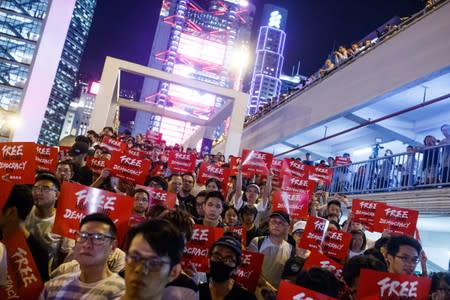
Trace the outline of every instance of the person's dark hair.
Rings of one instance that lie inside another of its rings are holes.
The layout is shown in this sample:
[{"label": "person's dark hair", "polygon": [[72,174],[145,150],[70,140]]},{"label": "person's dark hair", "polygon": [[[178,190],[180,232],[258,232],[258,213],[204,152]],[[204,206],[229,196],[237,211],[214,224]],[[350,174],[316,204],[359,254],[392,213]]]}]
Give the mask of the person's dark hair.
[{"label": "person's dark hair", "polygon": [[190,176],[195,183],[195,178],[193,174],[191,173],[184,173],[180,176],[183,178],[185,176]]},{"label": "person's dark hair", "polygon": [[144,193],[146,194],[148,199],[150,198],[149,192],[147,190],[140,188],[136,189],[133,191],[133,196],[137,193]]},{"label": "person's dark hair", "polygon": [[42,172],[36,175],[35,178],[35,182],[37,182],[43,180],[47,180],[53,183],[59,192],[61,187],[59,181],[53,173],[46,171],[47,172]]},{"label": "person's dark hair", "polygon": [[226,205],[223,210],[222,212],[222,216],[223,220],[225,217],[225,213],[229,210],[233,210],[238,217],[239,217],[239,211],[232,205]]},{"label": "person's dark hair", "polygon": [[8,208],[16,207],[17,211],[18,218],[21,220],[25,220],[28,215],[33,207],[34,203],[30,187],[26,185],[17,184],[13,186],[11,191],[3,207],[3,213],[5,213]]},{"label": "person's dark hair", "polygon": [[212,182],[215,183],[219,191],[221,188],[221,182],[215,178],[209,178],[206,182],[205,186],[206,186],[210,183]]},{"label": "person's dark hair", "polygon": [[108,130],[112,132],[113,133],[114,133],[114,129],[111,127],[107,126],[103,128],[103,131]]},{"label": "person's dark hair", "polygon": [[203,190],[198,193],[197,194],[195,197],[195,198],[200,197],[206,197],[208,193],[206,190]]},{"label": "person's dark hair", "polygon": [[182,179],[182,174],[176,173],[172,173],[168,178],[169,179],[166,181],[170,182],[171,181],[173,177],[181,177]]},{"label": "person's dark hair", "polygon": [[[147,186],[149,186],[152,181],[158,183],[158,185],[160,185],[164,191],[167,191],[168,189],[168,181],[162,177],[160,176],[152,176],[147,178],[144,185]],[[169,182],[171,178],[172,177],[170,177]]]},{"label": "person's dark hair", "polygon": [[296,280],[296,284],[311,290],[327,295],[331,297],[337,298],[340,286],[338,279],[329,271],[318,267],[314,267],[306,271],[301,271],[297,276]]},{"label": "person's dark hair", "polygon": [[332,204],[339,206],[337,207],[341,208],[341,202],[337,200],[330,200],[329,202],[328,200],[327,207],[328,208],[332,205],[334,205]]},{"label": "person's dark hair", "polygon": [[131,228],[129,232],[127,244],[130,245],[135,236],[141,233],[146,241],[156,253],[159,257],[166,256],[170,257],[171,268],[175,265],[180,263],[182,257],[185,244],[183,236],[178,229],[167,220],[159,218],[154,218]]},{"label": "person's dark hair", "polygon": [[375,249],[380,250],[383,246],[387,246],[389,239],[389,237],[380,237],[376,242],[375,240],[374,247]]},{"label": "person's dark hair", "polygon": [[193,224],[191,216],[186,212],[182,210],[178,209],[177,209],[173,211],[170,211],[162,216],[162,218],[167,220],[172,223],[175,227],[179,229],[181,233],[185,235],[186,239],[186,241],[190,241],[193,233]]},{"label": "person's dark hair", "polygon": [[243,205],[239,212],[241,217],[241,219],[244,214],[250,215],[250,214],[254,216],[256,219],[256,217],[258,213],[257,208],[253,206]]},{"label": "person's dark hair", "polygon": [[448,272],[436,272],[438,273],[433,273],[430,275],[431,281],[431,285],[430,294],[434,292],[436,292],[440,285],[440,282],[443,281],[448,285],[450,285],[450,273]]},{"label": "person's dark hair", "polygon": [[76,135],[75,142],[83,142],[89,145],[90,146],[92,145],[92,141],[86,136],[82,135],[78,135],[77,137]]},{"label": "person's dark hair", "polygon": [[117,232],[116,226],[115,225],[113,221],[107,215],[100,213],[95,213],[87,215],[81,220],[80,224],[80,228],[85,224],[89,222],[98,222],[103,223],[107,225],[109,225],[109,231],[111,235],[115,237]]},{"label": "person's dark hair", "polygon": [[224,202],[225,202],[223,194],[219,191],[210,191],[212,192],[208,192],[205,199],[205,203],[207,202],[209,198],[216,198],[220,199],[221,203],[222,203],[222,207],[224,206]]},{"label": "person's dark hair", "polygon": [[351,245],[352,247],[353,239],[353,235],[358,235],[358,234],[362,236],[363,240],[363,243],[361,247],[361,251],[365,249],[366,247],[367,241],[366,236],[364,232],[360,230],[353,230],[351,231],[352,237]]},{"label": "person's dark hair", "polygon": [[408,246],[412,247],[416,250],[418,255],[419,255],[422,249],[422,247],[419,242],[415,239],[406,235],[398,235],[396,236],[391,236],[389,239],[387,246],[387,253],[392,256],[395,256],[399,252],[400,246]]},{"label": "person's dark hair", "polygon": [[148,211],[147,216],[150,218],[157,218],[161,216],[161,214],[167,211],[167,207],[161,204],[156,204],[152,206],[148,209]]},{"label": "person's dark hair", "polygon": [[346,283],[350,287],[354,285],[357,278],[359,278],[361,269],[368,269],[386,272],[387,269],[386,266],[383,262],[372,256],[366,255],[358,255],[360,256],[355,256],[350,259],[346,263],[343,268],[343,277]]},{"label": "person's dark hair", "polygon": [[75,167],[72,161],[70,160],[60,160],[62,161],[58,161],[57,166],[58,167],[60,165],[65,165],[69,166],[69,169],[70,167],[72,173],[74,173]]},{"label": "person's dark hair", "polygon": [[381,252],[381,251],[374,248],[370,248],[366,250],[365,250],[363,254],[366,256],[371,256],[379,260],[384,264],[386,269],[387,269],[387,264],[385,258]]}]

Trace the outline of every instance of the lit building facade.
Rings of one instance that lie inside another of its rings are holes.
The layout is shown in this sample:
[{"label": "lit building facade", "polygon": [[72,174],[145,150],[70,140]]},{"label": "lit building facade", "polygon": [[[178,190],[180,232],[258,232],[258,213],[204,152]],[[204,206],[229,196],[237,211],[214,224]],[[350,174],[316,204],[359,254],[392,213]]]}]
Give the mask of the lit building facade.
[{"label": "lit building facade", "polygon": [[59,64],[49,99],[39,136],[38,143],[49,145],[54,145],[58,144],[67,112],[73,99],[78,73],[88,36],[96,4],[96,0],[76,0],[75,6]]},{"label": "lit building facade", "polygon": [[[177,0],[164,0],[162,6],[148,66],[168,72],[227,88],[233,88],[236,73],[231,70],[232,55],[237,44],[249,42],[255,7],[247,2],[234,0],[222,1],[207,1],[208,7],[204,8],[193,1]],[[151,79],[145,79],[140,100],[149,104],[162,106],[169,110],[186,115],[190,115],[200,119],[207,119],[218,109],[223,105],[225,100],[214,95],[187,88],[167,82],[158,82]],[[133,134],[144,133],[148,130],[157,131],[163,133],[163,137],[169,144],[181,143],[189,137],[197,128],[191,123],[172,119],[146,112],[137,111]],[[220,127],[217,131],[224,130]]]},{"label": "lit building facade", "polygon": [[255,114],[263,106],[273,99],[278,102],[282,84],[280,77],[282,71],[284,59],[283,55],[286,36],[284,31],[287,17],[287,10],[283,8],[272,5],[265,5],[263,14],[262,25],[259,30],[256,48],[256,55],[254,68],[250,90],[250,98],[248,103],[247,112],[248,115]]}]

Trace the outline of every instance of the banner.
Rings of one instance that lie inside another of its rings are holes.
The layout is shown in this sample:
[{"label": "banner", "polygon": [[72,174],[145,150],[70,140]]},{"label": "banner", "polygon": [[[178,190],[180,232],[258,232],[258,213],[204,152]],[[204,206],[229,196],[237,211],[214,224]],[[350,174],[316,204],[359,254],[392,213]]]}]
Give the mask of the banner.
[{"label": "banner", "polygon": [[241,285],[247,289],[251,292],[255,292],[257,285],[261,272],[264,256],[262,253],[249,252],[243,249],[241,259],[241,263],[235,272],[233,277],[237,283]]},{"label": "banner", "polygon": [[59,151],[57,147],[53,147],[41,145],[36,145],[36,161],[38,165],[37,167],[39,170],[48,171],[54,173],[56,170],[57,165],[58,161],[58,151]]},{"label": "banner", "polygon": [[144,184],[146,178],[150,169],[151,165],[151,161],[147,159],[142,159],[127,155],[117,151],[113,151],[110,162],[111,175],[134,183],[140,184]]},{"label": "banner", "polygon": [[92,172],[96,174],[100,174],[103,169],[106,168],[110,168],[110,164],[111,164],[110,160],[99,158],[91,157],[87,157],[86,164],[92,171]]},{"label": "banner", "polygon": [[171,151],[169,154],[168,167],[171,171],[173,173],[181,173],[179,174],[188,173],[194,173],[196,162],[196,155],[191,153],[184,153],[175,151]]},{"label": "banner", "polygon": [[327,185],[331,185],[332,180],[333,176],[333,169],[331,168],[319,166],[310,166],[309,177],[309,179],[314,180],[316,181],[321,180]]},{"label": "banner", "polygon": [[166,207],[170,210],[171,210],[175,209],[176,199],[176,194],[174,193],[158,189],[153,188],[148,186],[138,185],[136,185],[135,189],[142,189],[146,190],[149,194],[149,207],[151,207],[158,204],[164,205]]},{"label": "banner", "polygon": [[238,171],[238,167],[241,161],[241,158],[239,157],[232,156],[229,161],[230,167],[230,176],[237,176]]},{"label": "banner", "polygon": [[124,152],[126,155],[136,157],[142,159],[144,159],[146,155],[145,151],[137,149],[134,149],[126,148]]},{"label": "banner", "polygon": [[392,233],[396,233],[405,234],[414,237],[417,222],[419,213],[418,211],[404,208],[400,208],[392,206],[387,205],[383,206],[377,206],[375,217],[375,221],[374,230],[378,232],[382,232],[386,230]]},{"label": "banner", "polygon": [[204,138],[203,137],[200,150],[200,154],[202,158],[206,155],[209,154],[207,155],[211,154],[212,147],[213,141],[212,139]]},{"label": "banner", "polygon": [[338,259],[344,259],[348,256],[350,245],[352,238],[352,234],[350,233],[340,231],[332,229],[329,229],[326,234],[324,241],[322,244],[322,249],[324,253],[328,256]]},{"label": "banner", "polygon": [[343,166],[347,165],[351,163],[351,161],[350,157],[345,157],[337,156],[335,157],[334,166]]},{"label": "banner", "polygon": [[118,244],[122,245],[122,240],[128,229],[128,220],[131,216],[134,203],[133,198],[115,193],[74,183],[64,182],[62,186],[60,195],[57,206],[54,226],[53,227],[53,232],[62,236],[75,239],[75,232],[79,230],[81,220],[86,215],[97,212],[103,213],[109,216],[116,225],[118,233]]},{"label": "banner", "polygon": [[[325,269],[329,271],[334,274],[337,278],[341,278],[343,266],[332,259],[328,257],[323,255],[317,251],[312,251],[310,255],[305,262],[303,268],[305,270],[307,270],[313,267],[317,267]],[[364,281],[359,281],[362,282]]]},{"label": "banner", "polygon": [[162,133],[157,132],[150,129],[148,129],[145,135],[145,139],[152,142],[154,144],[161,144],[162,138]]},{"label": "banner", "polygon": [[316,182],[314,180],[310,180],[310,179],[293,176],[287,173],[281,172],[281,190],[289,192],[305,193],[309,196],[308,197],[309,200],[312,196],[314,192]]},{"label": "banner", "polygon": [[280,176],[283,160],[279,160],[274,158],[272,161],[272,165],[271,168],[274,175],[273,174],[272,183],[272,187],[279,188],[281,188],[281,180]]},{"label": "banner", "polygon": [[383,202],[370,200],[354,199],[352,201],[352,221],[360,223],[365,225],[366,229],[373,232],[374,230],[375,218],[375,214],[378,206],[379,207],[383,208],[387,205]]},{"label": "banner", "polygon": [[37,166],[36,159],[36,144],[31,142],[5,142],[0,144],[0,178],[6,175],[8,180],[17,184],[33,184],[35,181],[35,171]]},{"label": "banner", "polygon": [[280,283],[276,300],[331,300],[336,299],[320,293],[313,291],[301,286],[295,284],[291,282],[283,279]]},{"label": "banner", "polygon": [[193,227],[193,232],[191,240],[187,243],[184,250],[182,262],[184,267],[189,267],[190,262],[194,266],[198,272],[208,272],[208,254],[209,250],[217,239],[219,239],[223,234],[224,229],[216,227],[207,227],[202,225],[194,224]]},{"label": "banner", "polygon": [[272,193],[273,205],[272,211],[282,210],[286,212],[290,215],[291,219],[295,220],[306,219],[308,216],[308,209],[309,197],[307,193],[301,193],[281,191],[276,191]]},{"label": "banner", "polygon": [[112,138],[108,136],[104,136],[103,138],[100,146],[104,147],[110,150],[111,151],[116,151],[123,152],[126,148],[126,143],[116,139]]},{"label": "banner", "polygon": [[10,181],[2,181],[0,178],[0,211],[2,210],[5,203],[8,198],[11,191],[15,183]]},{"label": "banner", "polygon": [[223,190],[228,182],[228,181],[230,170],[231,169],[227,168],[220,167],[214,164],[201,163],[198,172],[197,183],[204,186],[209,178],[214,178],[221,182],[221,187]]},{"label": "banner", "polygon": [[272,163],[273,155],[271,154],[254,150],[244,149],[242,152],[242,172],[248,176],[252,176],[255,174],[265,175],[265,176],[269,175],[270,170]]},{"label": "banner", "polygon": [[328,227],[329,221],[323,218],[312,216],[310,216],[307,221],[304,232],[299,243],[299,248],[307,249],[312,250],[319,250],[320,246],[324,239]]},{"label": "banner", "polygon": [[359,278],[359,282],[364,282],[364,284],[360,284],[357,292],[356,299],[360,300],[399,299],[404,299],[427,300],[428,298],[431,285],[431,279],[426,277],[422,277],[410,275],[403,275],[392,273],[383,272],[365,269],[362,269]]},{"label": "banner", "polygon": [[301,161],[293,159],[288,158],[284,158],[282,162],[281,172],[283,176],[285,174],[292,176],[293,177],[297,177],[303,179],[308,179],[308,176],[311,169],[311,166],[302,163]]},{"label": "banner", "polygon": [[237,234],[241,237],[241,243],[243,246],[247,245],[247,241],[246,237],[247,235],[247,231],[245,227],[241,226],[227,226],[225,231],[228,231],[233,232]]},{"label": "banner", "polygon": [[39,296],[44,286],[39,273],[38,269],[31,252],[28,246],[24,235],[22,231],[19,230],[11,235],[5,236],[2,241],[6,245],[8,271],[7,272],[7,283],[6,287],[0,288],[0,299],[37,299]]}]

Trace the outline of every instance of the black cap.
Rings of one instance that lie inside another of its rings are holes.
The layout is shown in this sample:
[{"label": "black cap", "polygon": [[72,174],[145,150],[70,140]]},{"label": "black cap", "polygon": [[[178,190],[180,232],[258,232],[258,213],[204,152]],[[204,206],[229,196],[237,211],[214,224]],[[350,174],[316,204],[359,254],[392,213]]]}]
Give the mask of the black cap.
[{"label": "black cap", "polygon": [[212,245],[211,250],[216,246],[222,246],[230,248],[231,250],[235,252],[237,259],[237,264],[240,264],[240,261],[242,253],[241,242],[233,237],[231,236],[225,235],[220,238]]},{"label": "black cap", "polygon": [[289,224],[290,222],[290,218],[288,213],[284,211],[275,211],[270,215],[270,219],[271,218],[277,217],[282,219]]},{"label": "black cap", "polygon": [[77,156],[81,154],[87,154],[89,150],[89,146],[87,143],[83,142],[77,142],[73,144],[69,152],[68,151],[69,156]]}]

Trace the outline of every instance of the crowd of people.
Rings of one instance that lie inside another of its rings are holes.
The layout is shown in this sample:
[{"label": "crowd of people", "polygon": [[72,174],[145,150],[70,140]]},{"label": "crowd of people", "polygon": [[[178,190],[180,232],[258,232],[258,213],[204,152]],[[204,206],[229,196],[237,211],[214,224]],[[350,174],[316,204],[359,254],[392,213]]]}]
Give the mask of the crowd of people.
[{"label": "crowd of people", "polygon": [[[14,185],[0,213],[0,228],[5,242],[17,230],[23,233],[45,286],[39,295],[40,299],[275,299],[281,282],[286,279],[299,286],[339,299],[353,299],[362,284],[359,279],[361,269],[370,269],[396,274],[427,277],[426,256],[421,245],[415,238],[405,235],[391,235],[387,230],[376,242],[367,236],[365,225],[353,220],[350,203],[345,196],[338,194],[319,202],[314,199],[324,195],[319,189],[308,202],[310,215],[321,217],[329,221],[329,229],[350,233],[352,237],[347,258],[334,260],[343,265],[342,275],[334,274],[332,269],[317,266],[307,269],[303,268],[312,252],[299,246],[308,220],[294,219],[284,210],[272,208],[272,194],[278,189],[272,186],[272,172],[267,176],[246,178],[240,164],[236,174],[223,183],[213,178],[208,179],[205,185],[196,184],[197,173],[174,174],[166,165],[170,150],[196,153],[195,149],[183,149],[178,145],[169,147],[162,143],[151,142],[142,136],[132,137],[129,132],[117,136],[112,128],[106,127],[100,134],[90,130],[87,135],[78,137],[65,158],[59,161],[54,172],[37,171],[33,185]],[[100,212],[89,214],[81,218],[75,240],[53,233],[58,203],[64,201],[61,197],[61,188],[66,181],[133,197],[133,206],[126,240],[119,245],[116,224],[110,217]],[[148,191],[122,179],[114,177],[107,168],[96,174],[86,164],[87,156],[109,158],[112,152],[101,141],[106,136],[125,142],[128,148],[144,150],[148,158],[152,160],[150,172],[144,185],[176,194],[176,205],[172,210],[163,205],[150,206]],[[208,271],[199,273],[192,263],[182,259],[186,243],[192,239],[194,224],[225,229],[225,233],[213,243],[208,252]],[[240,264],[243,250],[264,254],[260,277],[255,291],[249,291],[235,281],[234,276]],[[450,273],[433,273],[430,299],[438,300],[450,298]],[[227,166],[228,162],[222,152],[214,155],[204,155],[197,165],[212,164],[219,167]],[[0,274],[6,274],[7,257],[3,245],[0,249],[1,268]],[[239,226],[246,229],[245,244],[241,236],[227,229]],[[309,156],[303,164],[315,164]],[[3,278],[0,284],[6,286],[9,280]],[[422,273],[415,273],[418,263]],[[6,175],[1,180],[9,180]]]}]

